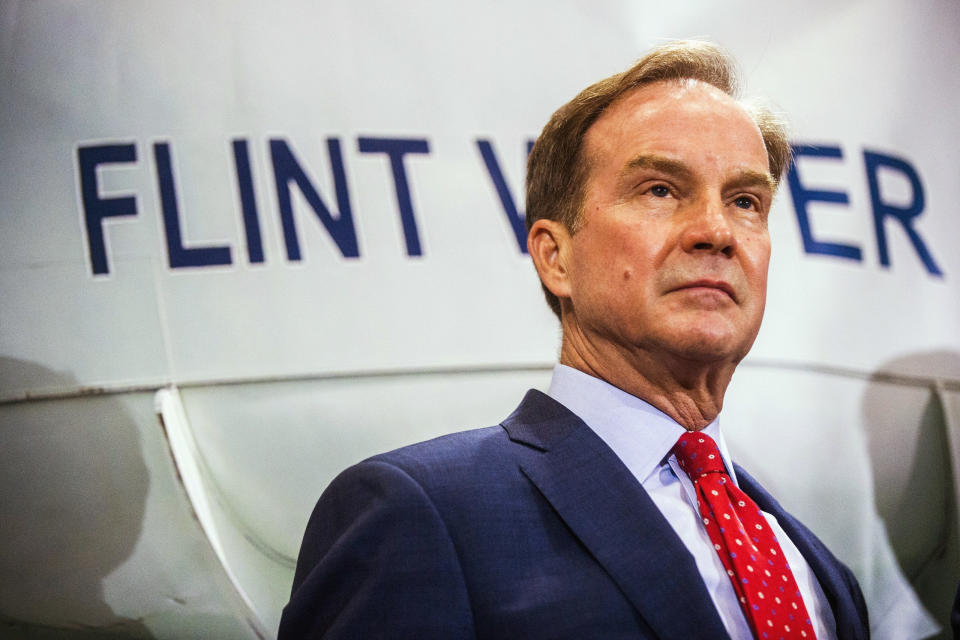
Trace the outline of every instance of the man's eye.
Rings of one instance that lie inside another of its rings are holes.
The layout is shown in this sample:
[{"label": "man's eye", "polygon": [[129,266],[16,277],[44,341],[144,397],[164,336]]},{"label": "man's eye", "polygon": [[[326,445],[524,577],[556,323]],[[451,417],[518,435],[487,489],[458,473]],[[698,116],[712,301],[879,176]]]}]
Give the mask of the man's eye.
[{"label": "man's eye", "polygon": [[667,197],[670,193],[669,188],[664,185],[656,185],[650,188],[650,193],[657,197]]},{"label": "man's eye", "polygon": [[744,196],[742,196],[735,199],[734,202],[735,206],[739,208],[746,209],[754,208],[756,206],[755,201],[751,198]]}]

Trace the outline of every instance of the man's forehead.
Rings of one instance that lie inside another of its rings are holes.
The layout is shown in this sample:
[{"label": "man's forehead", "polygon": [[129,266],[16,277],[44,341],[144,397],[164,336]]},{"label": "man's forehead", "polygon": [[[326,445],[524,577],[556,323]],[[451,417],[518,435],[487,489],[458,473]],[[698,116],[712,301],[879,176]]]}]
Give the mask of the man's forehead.
[{"label": "man's forehead", "polygon": [[675,117],[700,118],[706,119],[721,114],[750,123],[760,133],[753,117],[744,105],[717,87],[695,79],[659,80],[628,90],[609,105],[587,131],[588,139],[594,131],[607,133],[631,121],[643,118],[658,117],[667,119]]},{"label": "man's forehead", "polygon": [[743,148],[755,142],[758,161],[762,161],[766,168],[766,149],[761,132],[754,118],[744,105],[717,87],[697,80],[664,80],[632,89],[612,103],[587,131],[584,140],[585,157],[590,164],[606,151],[617,151],[629,154],[625,162],[629,162],[634,154],[622,145],[633,142],[637,137],[669,144],[671,140],[696,138],[712,127],[726,130],[737,148]]},{"label": "man's forehead", "polygon": [[725,105],[739,110],[748,115],[746,110],[738,100],[720,88],[707,82],[691,78],[660,80],[644,84],[627,90],[610,104],[604,112],[604,116],[621,108],[628,109],[640,109],[646,104],[658,101],[674,101],[685,102],[701,101],[707,104]]}]

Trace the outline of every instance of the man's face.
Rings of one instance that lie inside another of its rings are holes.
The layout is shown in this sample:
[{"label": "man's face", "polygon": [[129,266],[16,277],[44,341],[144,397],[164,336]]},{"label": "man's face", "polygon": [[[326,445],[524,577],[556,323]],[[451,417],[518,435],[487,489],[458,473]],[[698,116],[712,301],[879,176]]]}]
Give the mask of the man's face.
[{"label": "man's face", "polygon": [[768,166],[767,153],[758,127],[742,107],[717,88],[696,81],[655,83],[630,92],[613,104],[588,130],[584,143],[585,160],[589,165],[580,229],[571,238],[566,264],[574,322],[586,339],[629,352],[641,351],[699,361],[739,361],[747,353],[759,329],[764,308],[770,246],[767,219],[774,189]]}]

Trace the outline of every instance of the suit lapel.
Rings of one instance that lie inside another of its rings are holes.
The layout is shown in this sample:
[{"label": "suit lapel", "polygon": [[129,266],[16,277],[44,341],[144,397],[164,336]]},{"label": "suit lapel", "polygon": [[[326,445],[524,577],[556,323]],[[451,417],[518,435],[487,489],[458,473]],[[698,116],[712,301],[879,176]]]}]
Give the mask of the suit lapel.
[{"label": "suit lapel", "polygon": [[517,411],[502,424],[513,440],[538,449],[541,453],[521,464],[521,469],[637,609],[653,630],[662,637],[728,638],[727,634],[708,594],[691,555],[639,483],[608,446],[578,418],[552,399],[536,391],[530,391]]},{"label": "suit lapel", "polygon": [[841,564],[813,533],[783,509],[779,503],[753,478],[740,467],[735,466],[739,485],[758,505],[762,510],[775,516],[780,525],[800,552],[814,573],[832,609],[836,624],[838,638],[865,638],[864,627],[865,609],[862,616],[857,604],[851,596],[853,590],[847,578],[842,571]]}]

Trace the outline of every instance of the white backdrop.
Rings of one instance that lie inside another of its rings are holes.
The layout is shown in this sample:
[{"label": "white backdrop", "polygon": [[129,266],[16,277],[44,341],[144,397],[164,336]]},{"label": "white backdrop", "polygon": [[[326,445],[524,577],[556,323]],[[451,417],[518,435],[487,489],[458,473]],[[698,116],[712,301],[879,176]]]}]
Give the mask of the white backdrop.
[{"label": "white backdrop", "polygon": [[[4,542],[0,567],[35,586],[0,578],[0,615],[34,624],[127,624],[132,633],[157,635],[272,633],[289,585],[291,565],[310,506],[337,470],[369,454],[438,433],[498,422],[530,385],[544,385],[558,346],[558,331],[513,228],[521,211],[526,148],[553,111],[591,81],[621,70],[651,46],[671,37],[708,37],[729,49],[741,63],[746,93],[764,95],[790,116],[801,155],[771,214],[774,245],[767,316],[756,346],[731,388],[723,420],[738,456],[854,568],[865,588],[878,636],[919,638],[933,628],[918,598],[942,621],[958,577],[951,431],[960,401],[960,269],[956,129],[960,11],[956,2],[749,3],[545,2],[449,3],[70,2],[9,0],[2,5],[0,44],[0,426],[5,452],[0,519],[17,523]],[[64,540],[97,560],[83,565],[99,595],[82,597],[64,581],[32,534],[61,527],[104,502],[137,506],[90,529],[92,541]],[[164,427],[187,434],[185,448],[170,450],[151,404],[154,390],[171,387]],[[147,575],[175,562],[194,567],[169,576],[174,605]],[[114,555],[90,552],[102,532],[120,532]],[[778,461],[800,447],[812,466],[787,470]],[[70,617],[44,600],[76,602]],[[229,580],[239,596],[219,597],[219,581]]]}]

